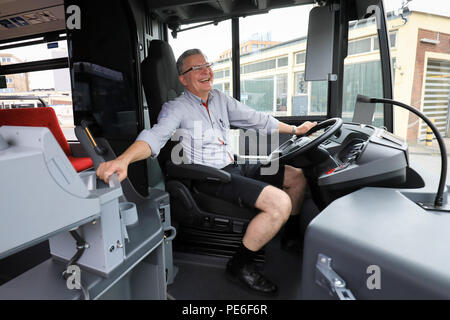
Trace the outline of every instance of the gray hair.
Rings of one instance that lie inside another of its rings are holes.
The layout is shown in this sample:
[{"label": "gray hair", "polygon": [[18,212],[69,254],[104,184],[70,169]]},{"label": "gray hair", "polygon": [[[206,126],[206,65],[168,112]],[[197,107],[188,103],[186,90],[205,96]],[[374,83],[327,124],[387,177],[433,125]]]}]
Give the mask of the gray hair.
[{"label": "gray hair", "polygon": [[190,56],[200,54],[204,56],[206,60],[206,57],[200,49],[190,49],[188,50],[187,50],[181,54],[176,63],[178,74],[181,75],[183,71],[184,63],[185,59]]}]

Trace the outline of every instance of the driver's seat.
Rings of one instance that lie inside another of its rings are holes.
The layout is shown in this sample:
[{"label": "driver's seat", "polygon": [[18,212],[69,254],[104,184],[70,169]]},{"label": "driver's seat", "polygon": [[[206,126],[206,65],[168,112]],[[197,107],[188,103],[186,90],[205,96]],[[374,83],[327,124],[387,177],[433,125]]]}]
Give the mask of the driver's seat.
[{"label": "driver's seat", "polygon": [[[239,245],[249,221],[257,213],[255,209],[244,208],[232,203],[205,194],[197,190],[192,182],[200,180],[211,180],[220,181],[225,183],[231,180],[230,174],[222,170],[197,164],[187,164],[175,165],[170,160],[171,150],[176,143],[169,141],[159,154],[158,161],[164,173],[166,190],[170,194],[171,210],[171,216],[177,225],[177,236],[174,241],[174,248],[183,251],[229,257],[233,254]],[[157,117],[164,103],[176,97],[185,90],[179,81],[176,63],[171,47],[168,43],[160,40],[152,40],[150,44],[148,57],[144,59],[141,66],[144,89],[150,112],[150,122],[152,126],[157,122]]]}]

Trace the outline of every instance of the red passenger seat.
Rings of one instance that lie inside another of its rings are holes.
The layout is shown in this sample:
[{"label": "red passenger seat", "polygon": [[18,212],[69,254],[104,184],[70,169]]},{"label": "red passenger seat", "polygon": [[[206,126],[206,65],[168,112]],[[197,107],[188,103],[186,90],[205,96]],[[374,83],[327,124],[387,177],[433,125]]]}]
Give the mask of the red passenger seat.
[{"label": "red passenger seat", "polygon": [[61,129],[54,109],[50,107],[40,107],[38,108],[26,108],[8,109],[0,110],[0,126],[4,125],[17,126],[47,127],[51,132],[57,141],[77,172],[80,172],[93,166],[92,158],[86,157],[78,158],[73,156],[69,145]]}]

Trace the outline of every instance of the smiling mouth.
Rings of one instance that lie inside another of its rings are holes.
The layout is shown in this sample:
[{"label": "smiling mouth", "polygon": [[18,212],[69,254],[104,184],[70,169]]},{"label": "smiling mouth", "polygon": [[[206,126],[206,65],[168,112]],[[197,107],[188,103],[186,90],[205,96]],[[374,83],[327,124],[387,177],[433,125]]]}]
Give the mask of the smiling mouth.
[{"label": "smiling mouth", "polygon": [[203,83],[205,82],[209,82],[210,80],[210,78],[205,79],[199,81]]}]

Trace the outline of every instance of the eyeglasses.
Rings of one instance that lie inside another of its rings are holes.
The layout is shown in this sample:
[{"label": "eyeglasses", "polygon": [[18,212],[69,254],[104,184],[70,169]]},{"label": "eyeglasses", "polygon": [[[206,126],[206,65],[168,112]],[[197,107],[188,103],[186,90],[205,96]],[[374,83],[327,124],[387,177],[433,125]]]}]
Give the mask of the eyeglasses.
[{"label": "eyeglasses", "polygon": [[200,71],[204,68],[211,68],[213,65],[213,63],[208,63],[201,65],[193,66],[182,73],[181,74],[181,75],[185,75],[187,73],[191,71],[198,72],[196,71]]}]

